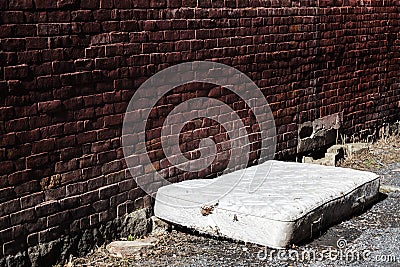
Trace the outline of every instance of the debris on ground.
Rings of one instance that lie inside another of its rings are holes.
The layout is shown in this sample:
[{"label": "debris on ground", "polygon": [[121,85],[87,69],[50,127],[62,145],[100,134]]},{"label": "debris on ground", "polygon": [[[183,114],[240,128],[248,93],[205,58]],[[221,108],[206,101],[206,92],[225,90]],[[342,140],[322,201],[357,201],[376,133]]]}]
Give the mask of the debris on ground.
[{"label": "debris on ground", "polygon": [[379,140],[375,143],[369,145],[369,150],[364,150],[359,153],[355,153],[349,156],[341,161],[338,166],[341,167],[346,167],[361,170],[375,170],[384,168],[393,163],[400,162],[400,136],[391,136]]}]

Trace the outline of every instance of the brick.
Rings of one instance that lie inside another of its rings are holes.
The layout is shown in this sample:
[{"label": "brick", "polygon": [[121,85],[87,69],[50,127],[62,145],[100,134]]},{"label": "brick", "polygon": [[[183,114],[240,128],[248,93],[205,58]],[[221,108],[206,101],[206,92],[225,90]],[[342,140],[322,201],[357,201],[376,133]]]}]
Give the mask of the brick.
[{"label": "brick", "polygon": [[98,190],[94,190],[96,191],[92,191],[81,194],[80,197],[81,200],[80,201],[81,205],[84,205],[93,203],[99,200],[99,194]]},{"label": "brick", "polygon": [[2,202],[10,200],[16,197],[13,187],[10,187],[6,188],[1,188],[0,191],[0,201]]},{"label": "brick", "polygon": [[2,243],[8,242],[9,241],[13,239],[14,239],[15,233],[14,228],[7,228],[9,229],[0,230],[0,240],[4,241]]},{"label": "brick", "polygon": [[44,76],[41,76],[36,78],[37,82],[37,87],[39,90],[48,89],[52,88],[57,87],[60,85],[60,78],[56,76],[48,75]]},{"label": "brick", "polygon": [[[17,52],[18,62],[23,63],[25,63],[29,65],[32,64],[40,64],[42,61],[41,53],[38,51],[27,51],[25,52]],[[27,47],[27,49],[31,49],[31,47]]]},{"label": "brick", "polygon": [[85,1],[81,1],[81,6],[79,6],[83,9],[98,9],[100,5],[100,0],[89,0]]},{"label": "brick", "polygon": [[[40,130],[35,128],[45,127],[43,126],[49,125],[51,120],[49,116],[45,115],[40,115],[42,116],[33,116],[29,118],[29,128],[33,129],[35,129],[31,131],[33,135],[36,135],[38,130],[40,134]],[[19,137],[21,136],[17,135],[18,138],[21,138]]]},{"label": "brick", "polygon": [[93,16],[91,11],[89,10],[80,10],[76,11],[72,11],[71,13],[71,17],[72,21],[89,21],[93,20]]},{"label": "brick", "polygon": [[87,191],[87,184],[86,182],[82,182],[80,183],[76,183],[67,185],[66,190],[66,195],[69,196],[81,194]]},{"label": "brick", "polygon": [[133,5],[132,1],[128,0],[114,0],[114,8],[125,9],[133,8],[132,7],[132,3]]},{"label": "brick", "polygon": [[48,17],[46,13],[47,12],[42,11],[36,12],[34,12],[30,10],[24,12],[24,21],[26,21],[28,23],[32,23],[36,24],[39,22],[46,22]]},{"label": "brick", "polygon": [[97,140],[96,137],[96,132],[94,131],[90,131],[92,132],[86,132],[80,133],[76,136],[77,144],[81,144],[95,142]]},{"label": "brick", "polygon": [[0,162],[0,175],[12,173],[13,172],[15,168],[13,162],[11,161],[4,161]]},{"label": "brick", "polygon": [[60,24],[54,23],[50,23],[48,24],[38,24],[38,35],[41,36],[51,36],[60,34],[61,30]]},{"label": "brick", "polygon": [[99,189],[99,198],[102,199],[107,199],[114,195],[116,195],[118,193],[118,189],[119,190],[117,185],[108,185],[110,186],[106,186]]},{"label": "brick", "polygon": [[61,173],[70,171],[75,170],[77,169],[79,165],[78,163],[78,159],[75,158],[66,162],[56,162],[55,167],[55,173]]},{"label": "brick", "polygon": [[110,203],[109,199],[104,199],[106,200],[100,200],[93,203],[92,202],[92,206],[94,210],[96,213],[99,212],[104,211],[108,209],[109,209],[109,203]]},{"label": "brick", "polygon": [[10,221],[10,217],[8,216],[2,216],[4,217],[0,217],[0,229],[6,229],[10,227],[11,225]]},{"label": "brick", "polygon": [[35,6],[38,10],[39,9],[56,8],[57,6],[57,1],[51,0],[34,0]]},{"label": "brick", "polygon": [[14,28],[14,36],[18,37],[22,37],[35,36],[37,32],[37,28],[36,24],[21,24]]},{"label": "brick", "polygon": [[25,144],[17,146],[7,149],[7,159],[12,160],[14,160],[31,155],[32,151],[32,147],[31,144]]},{"label": "brick", "polygon": [[38,112],[41,113],[55,113],[61,110],[62,106],[62,104],[61,100],[54,100],[50,101],[40,102],[38,104]]},{"label": "brick", "polygon": [[137,31],[139,29],[139,25],[137,21],[132,20],[130,21],[121,21],[120,24],[121,30],[126,32]]},{"label": "brick", "polygon": [[76,0],[57,0],[57,7],[60,8],[74,8],[78,7],[80,1]]},{"label": "brick", "polygon": [[46,139],[35,142],[32,145],[32,153],[37,154],[37,153],[48,152],[54,150],[55,146],[55,139],[53,138],[49,138],[51,139]]},{"label": "brick", "polygon": [[[48,11],[46,12],[47,16],[47,22],[70,22],[71,20],[71,12],[67,11],[57,10],[53,11]],[[46,22],[46,20],[45,20],[41,22]]]},{"label": "brick", "polygon": [[24,89],[20,80],[10,80],[7,82],[8,86],[8,91],[11,93],[20,93],[24,91]]},{"label": "brick", "polygon": [[54,226],[56,227],[49,228],[40,232],[39,233],[39,242],[42,243],[46,243],[50,241],[52,241],[56,239],[61,235],[63,231],[62,230],[59,226]]},{"label": "brick", "polygon": [[90,70],[94,69],[95,64],[93,59],[79,59],[74,61],[74,66],[77,72],[78,71]]},{"label": "brick", "polygon": [[47,217],[47,227],[57,226],[63,224],[69,223],[70,219],[70,213],[67,209],[67,211],[63,211],[55,214],[53,214]]},{"label": "brick", "polygon": [[99,176],[101,177],[98,177],[91,179],[87,181],[88,183],[88,190],[91,191],[99,188],[105,185],[106,181],[105,177],[103,176]]},{"label": "brick", "polygon": [[166,6],[166,0],[151,0],[149,1],[150,3],[150,7],[153,8],[165,8]]},{"label": "brick", "polygon": [[33,192],[36,192],[40,190],[40,185],[38,181],[34,180],[33,181],[29,181],[19,185],[15,186],[14,191],[15,192],[17,196],[21,196],[29,194]]},{"label": "brick", "polygon": [[18,114],[19,115],[14,117],[28,117],[32,116],[37,115],[37,108],[36,103],[32,105],[28,104],[25,106],[17,106],[13,108],[14,110],[14,114]]},{"label": "brick", "polygon": [[49,214],[53,214],[60,210],[60,206],[58,202],[59,201],[52,200],[48,200],[50,201],[42,202],[35,206],[35,210],[38,217],[43,217]]},{"label": "brick", "polygon": [[6,123],[6,130],[10,132],[26,130],[30,129],[29,128],[29,119],[27,118],[21,118],[19,119],[11,120],[7,122]]},{"label": "brick", "polygon": [[26,64],[22,65],[9,67],[5,67],[4,70],[4,78],[8,80],[14,80],[12,79],[18,80],[23,79],[28,77],[29,73],[29,69],[28,65],[24,65]]},{"label": "brick", "polygon": [[116,161],[114,161],[106,163],[102,166],[102,170],[101,168],[103,174],[107,174],[119,171],[121,170],[122,166],[121,162],[118,160]]},{"label": "brick", "polygon": [[96,58],[95,61],[95,65],[96,69],[105,70],[109,70],[116,69],[119,64],[117,59],[115,58]]},{"label": "brick", "polygon": [[[135,49],[134,52],[135,53],[140,50],[140,46],[137,44],[126,44],[128,45],[120,44],[111,44],[113,45],[109,45],[105,46],[105,56],[108,57],[126,55],[130,54],[128,53],[129,49]],[[131,46],[135,46],[134,48]]]},{"label": "brick", "polygon": [[[79,170],[75,170],[65,173],[61,174],[61,178],[62,184],[67,184],[79,181],[81,180],[81,171]],[[67,190],[68,192],[68,188],[67,186]]]},{"label": "brick", "polygon": [[[101,33],[101,31],[115,31],[119,30],[118,23],[119,22],[104,22],[100,24],[101,23],[95,22],[87,22],[79,24],[80,30],[78,31],[74,31],[77,33],[90,34],[92,35]],[[80,36],[73,35],[75,36],[71,36],[72,40],[72,44],[75,46],[85,47],[89,46],[92,41],[92,37],[85,35],[87,36],[79,35]],[[95,47],[95,49],[99,49],[101,50],[105,48],[101,47]],[[85,49],[88,50],[92,50],[90,49]]]},{"label": "brick", "polygon": [[73,73],[63,74],[60,76],[62,85],[73,85],[89,83],[92,81],[92,73],[88,71],[81,71],[83,72],[79,72]]},{"label": "brick", "polygon": [[95,177],[100,176],[101,174],[101,170],[100,166],[95,166],[88,168],[84,168],[82,171],[82,178],[85,180]]},{"label": "brick", "polygon": [[[2,13],[0,15],[1,18],[3,23],[6,24],[13,24],[22,23],[20,22],[24,21],[24,12],[22,11],[10,11],[6,10],[8,11],[2,11]],[[4,2],[6,2],[5,0]]]},{"label": "brick", "polygon": [[39,242],[39,237],[38,233],[32,233],[34,234],[29,234],[27,237],[26,241],[28,246],[31,247],[37,245]]},{"label": "brick", "polygon": [[26,158],[26,164],[28,169],[37,168],[37,167],[41,167],[48,164],[49,156],[48,158],[48,153],[42,153],[34,155],[33,155]]},{"label": "brick", "polygon": [[20,200],[22,209],[30,208],[39,204],[43,202],[44,200],[44,194],[43,192],[39,192],[37,193],[33,193],[29,195],[23,197],[22,196]]},{"label": "brick", "polygon": [[[110,35],[105,33],[101,33],[103,34],[97,34],[99,35],[92,36],[91,43],[91,45],[98,45],[109,44],[111,40],[110,37]],[[95,47],[92,49],[96,49],[97,51],[97,55],[99,55],[100,57],[99,49],[101,49],[101,47]],[[91,54],[93,54],[92,52]]]},{"label": "brick", "polygon": [[107,140],[108,141],[102,141],[94,143],[91,146],[91,151],[94,153],[103,152],[109,150],[111,146],[111,142]]},{"label": "brick", "polygon": [[22,9],[32,9],[33,7],[33,1],[31,0],[9,0],[9,8],[11,9],[15,9],[19,10]]},{"label": "brick", "polygon": [[116,152],[114,151],[108,151],[104,152],[98,153],[97,158],[98,156],[98,162],[101,164],[106,163],[112,161],[116,159]]},{"label": "brick", "polygon": [[84,205],[86,206],[81,206],[77,208],[73,209],[71,209],[70,214],[71,214],[71,218],[74,219],[83,218],[87,218],[88,216],[92,211],[91,205]]},{"label": "brick", "polygon": [[92,166],[94,166],[96,163],[96,156],[94,155],[86,155],[82,157],[81,157],[79,161],[79,168],[86,168]]},{"label": "brick", "polygon": [[2,161],[6,160],[6,152],[5,148],[1,148],[0,151],[0,161]]},{"label": "brick", "polygon": [[35,222],[29,223],[24,225],[28,233],[36,233],[42,230],[46,229],[46,218],[37,218],[37,221]]},{"label": "brick", "polygon": [[134,8],[146,8],[150,7],[150,3],[149,2],[151,1],[145,0],[136,0],[138,1],[133,1]]},{"label": "brick", "polygon": [[15,225],[27,222],[31,222],[36,220],[36,216],[34,208],[29,208],[15,213],[10,215],[10,220],[12,225]]},{"label": "brick", "polygon": [[103,9],[111,9],[114,7],[113,3],[114,5],[114,1],[112,0],[100,0],[100,8]]},{"label": "brick", "polygon": [[67,110],[79,110],[83,108],[83,98],[80,96],[71,98],[68,99],[63,101],[62,103],[63,107]]},{"label": "brick", "polygon": [[60,151],[60,159],[63,161],[67,161],[73,158],[78,158],[82,156],[82,148],[80,147],[68,147],[70,148],[65,148]]},{"label": "brick", "polygon": [[5,147],[9,146],[14,145],[16,141],[16,137],[15,133],[10,133],[2,135],[2,138],[0,138],[0,147]]},{"label": "brick", "polygon": [[41,128],[40,130],[42,138],[48,138],[61,136],[63,133],[63,126],[65,126],[61,123],[59,124],[57,124]]},{"label": "brick", "polygon": [[11,36],[14,29],[15,28],[11,25],[0,25],[0,37],[4,38],[5,37]]},{"label": "brick", "polygon": [[[62,48],[62,47],[67,48],[71,47],[74,45],[72,40],[72,36],[55,36],[49,38],[49,45],[51,49]],[[46,35],[45,33],[44,35]]]},{"label": "brick", "polygon": [[60,74],[74,72],[74,62],[70,61],[54,61],[56,62],[52,62],[52,69],[54,74]]},{"label": "brick", "polygon": [[[73,135],[68,135],[70,136],[66,136],[58,138],[55,141],[55,148],[58,149],[64,148],[67,147],[71,147],[75,145],[76,143],[75,136]],[[65,129],[66,125],[64,125],[64,134],[66,134],[66,133]]]},{"label": "brick", "polygon": [[2,41],[2,49],[5,51],[15,52],[18,51],[24,51],[26,47],[26,40],[23,38],[7,38]]},{"label": "brick", "polygon": [[50,189],[45,191],[45,199],[46,201],[53,200],[61,199],[65,197],[66,195],[66,188],[67,187],[63,186],[62,187]]},{"label": "brick", "polygon": [[121,125],[123,119],[122,114],[117,114],[119,115],[114,115],[108,116],[104,118],[104,127],[108,127],[112,126]]},{"label": "brick", "polygon": [[182,0],[167,0],[167,7],[170,8],[177,8],[182,7]]}]

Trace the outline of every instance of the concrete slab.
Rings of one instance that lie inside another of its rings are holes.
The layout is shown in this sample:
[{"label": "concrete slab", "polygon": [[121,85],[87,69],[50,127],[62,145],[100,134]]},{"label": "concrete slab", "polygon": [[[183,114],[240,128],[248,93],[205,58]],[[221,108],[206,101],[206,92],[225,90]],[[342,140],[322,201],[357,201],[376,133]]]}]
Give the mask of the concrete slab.
[{"label": "concrete slab", "polygon": [[338,145],[334,145],[327,149],[327,151],[324,158],[317,159],[313,159],[313,157],[310,157],[304,156],[302,162],[305,163],[310,163],[323,165],[330,166],[336,166],[336,165],[338,161],[346,156],[351,156],[357,153],[361,153],[365,151],[368,151],[368,143],[347,143],[349,144]]},{"label": "concrete slab", "polygon": [[[300,163],[273,161],[268,161],[262,164],[207,180],[192,180],[166,186],[159,189],[156,197],[155,208],[155,215],[161,219],[212,235],[215,235],[276,248],[284,248],[319,234],[322,229],[330,226],[365,208],[376,200],[379,192],[379,176],[373,173],[342,168]],[[254,190],[254,184],[259,185]]]}]

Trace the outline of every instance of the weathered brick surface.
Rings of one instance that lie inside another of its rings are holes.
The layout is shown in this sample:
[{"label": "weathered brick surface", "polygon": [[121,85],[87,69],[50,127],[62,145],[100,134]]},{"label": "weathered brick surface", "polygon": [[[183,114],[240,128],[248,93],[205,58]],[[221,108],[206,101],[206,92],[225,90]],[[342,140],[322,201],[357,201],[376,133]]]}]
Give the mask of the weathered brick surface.
[{"label": "weathered brick surface", "polygon": [[[61,233],[72,233],[82,228],[93,227],[151,203],[127,172],[121,148],[121,131],[123,114],[133,93],[148,77],[169,66],[193,60],[212,60],[232,66],[247,74],[261,88],[274,113],[278,134],[277,157],[284,158],[296,154],[298,124],[338,112],[344,113],[344,133],[349,136],[359,131],[398,119],[400,95],[400,60],[399,1],[319,0],[267,1],[249,0],[162,0],[84,0],[6,0],[0,2],[0,249],[0,255],[13,254],[39,242],[47,242],[59,237]],[[194,120],[186,126],[182,134],[181,149],[188,158],[195,158],[200,138],[212,135],[217,144],[218,158],[208,169],[195,173],[185,173],[175,168],[166,160],[161,147],[160,136],[163,119],[178,104],[194,97],[205,96],[216,98],[229,104],[240,116],[249,130],[252,150],[250,161],[256,160],[260,145],[254,118],[242,101],[229,90],[204,86],[183,86],[174,89],[153,108],[147,127],[147,147],[154,166],[141,166],[142,161],[138,160],[138,167],[148,171],[154,167],[172,182],[199,177],[212,177],[227,166],[230,146],[227,134],[210,120]],[[140,111],[131,120],[141,120]]]}]

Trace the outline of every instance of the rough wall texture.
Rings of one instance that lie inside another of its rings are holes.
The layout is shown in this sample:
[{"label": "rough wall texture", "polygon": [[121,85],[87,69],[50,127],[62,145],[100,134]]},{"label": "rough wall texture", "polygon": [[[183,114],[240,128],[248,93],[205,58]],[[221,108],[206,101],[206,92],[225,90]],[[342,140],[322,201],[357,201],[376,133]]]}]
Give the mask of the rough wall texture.
[{"label": "rough wall texture", "polygon": [[[286,158],[297,153],[298,125],[335,113],[343,113],[343,133],[349,135],[397,119],[400,96],[399,78],[400,72],[399,1],[314,0],[157,0],[0,0],[0,9],[0,256],[13,255],[39,243],[46,243],[65,234],[74,234],[89,228],[95,228],[119,216],[150,205],[151,201],[137,186],[126,170],[121,147],[121,130],[123,114],[135,89],[150,76],[171,65],[193,60],[212,60],[232,66],[246,73],[262,90],[274,112],[278,135],[277,157]],[[179,88],[166,97],[155,110],[154,122],[148,124],[148,140],[156,140],[164,113],[178,103],[196,96],[212,96],[229,103],[239,112],[246,109],[230,92],[205,87],[199,88]],[[223,168],[225,157],[201,174],[168,173],[174,180],[211,176]],[[199,126],[205,127],[206,135],[216,135],[224,139],[223,131],[211,122],[203,122],[188,127],[188,132]],[[151,143],[157,169],[164,169],[157,144]],[[251,126],[251,116],[244,114],[242,118]],[[190,150],[197,144],[191,144],[182,149]]]}]

